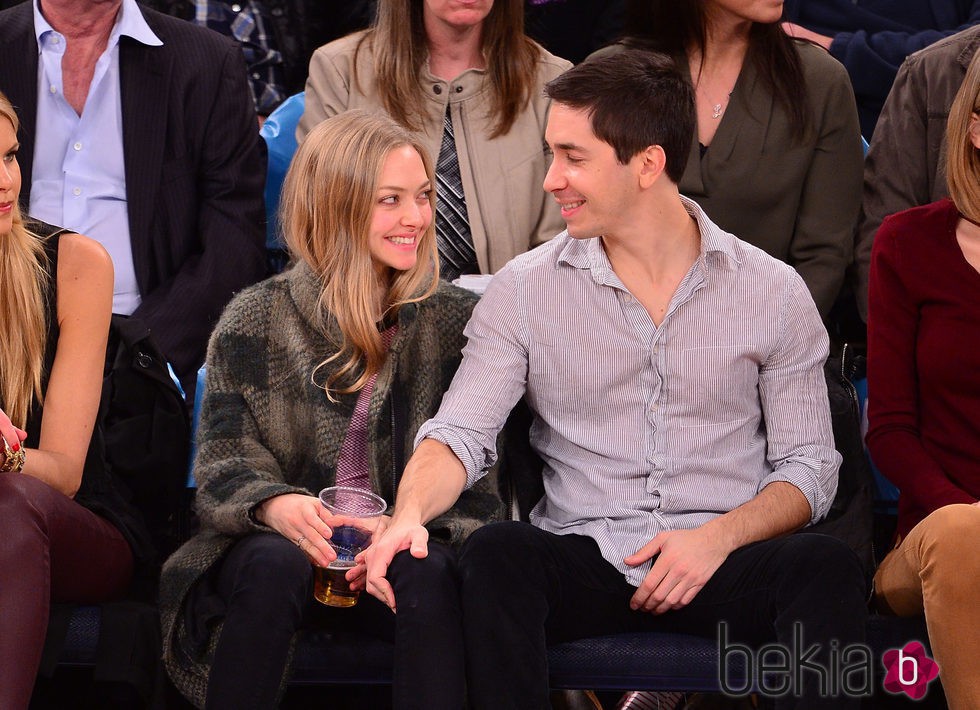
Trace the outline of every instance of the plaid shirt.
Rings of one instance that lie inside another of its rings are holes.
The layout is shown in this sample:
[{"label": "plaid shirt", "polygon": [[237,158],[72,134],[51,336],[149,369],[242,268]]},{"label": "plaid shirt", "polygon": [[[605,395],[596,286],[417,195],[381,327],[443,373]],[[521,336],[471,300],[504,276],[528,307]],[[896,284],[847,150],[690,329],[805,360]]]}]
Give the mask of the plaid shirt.
[{"label": "plaid shirt", "polygon": [[283,57],[276,45],[276,39],[269,31],[268,10],[261,0],[239,0],[235,2],[225,2],[221,0],[194,0],[195,10],[195,23],[234,38],[241,43],[249,75],[249,82],[257,112],[262,115],[267,115],[289,96],[285,84]]}]

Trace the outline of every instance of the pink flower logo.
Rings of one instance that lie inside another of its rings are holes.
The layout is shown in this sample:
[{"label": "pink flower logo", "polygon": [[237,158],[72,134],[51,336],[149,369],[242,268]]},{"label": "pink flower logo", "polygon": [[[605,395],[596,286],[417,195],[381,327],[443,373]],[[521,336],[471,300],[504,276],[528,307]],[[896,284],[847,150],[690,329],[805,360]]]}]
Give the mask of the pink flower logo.
[{"label": "pink flower logo", "polygon": [[884,690],[895,695],[905,693],[912,699],[917,700],[923,698],[926,694],[928,684],[939,675],[939,665],[927,655],[922,644],[916,641],[911,641],[903,649],[891,649],[885,652],[882,661],[887,671],[884,683]]}]

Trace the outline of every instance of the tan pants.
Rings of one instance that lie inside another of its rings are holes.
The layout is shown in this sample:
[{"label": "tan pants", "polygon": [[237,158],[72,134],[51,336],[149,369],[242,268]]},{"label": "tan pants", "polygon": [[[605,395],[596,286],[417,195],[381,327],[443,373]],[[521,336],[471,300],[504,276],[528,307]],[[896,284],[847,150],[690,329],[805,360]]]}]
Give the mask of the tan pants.
[{"label": "tan pants", "polygon": [[900,616],[913,616],[924,612],[931,646],[940,670],[940,679],[951,710],[980,710],[980,551],[980,506],[957,504],[938,509],[918,524],[883,560],[875,576],[875,595],[879,606]]}]

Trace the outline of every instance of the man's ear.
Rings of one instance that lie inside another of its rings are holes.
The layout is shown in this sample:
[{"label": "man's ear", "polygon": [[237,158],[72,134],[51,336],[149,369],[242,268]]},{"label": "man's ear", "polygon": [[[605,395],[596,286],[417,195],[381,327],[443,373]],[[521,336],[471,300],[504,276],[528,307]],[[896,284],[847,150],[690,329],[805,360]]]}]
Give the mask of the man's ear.
[{"label": "man's ear", "polygon": [[639,162],[639,174],[640,184],[642,188],[647,188],[653,185],[660,177],[664,173],[666,166],[666,155],[662,147],[658,145],[654,145],[648,147],[637,154],[636,158]]}]

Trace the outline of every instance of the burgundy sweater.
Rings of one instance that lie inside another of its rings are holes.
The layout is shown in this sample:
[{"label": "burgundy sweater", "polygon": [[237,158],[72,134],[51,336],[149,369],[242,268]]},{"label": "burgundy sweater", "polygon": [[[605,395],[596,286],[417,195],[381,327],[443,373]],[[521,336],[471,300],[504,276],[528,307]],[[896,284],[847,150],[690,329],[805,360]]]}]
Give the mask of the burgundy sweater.
[{"label": "burgundy sweater", "polygon": [[883,474],[900,488],[898,534],[903,536],[929,513],[951,503],[974,503],[980,496],[980,273],[967,262],[955,238],[955,225],[960,215],[951,201],[946,200],[898,213],[884,221],[874,240],[869,291],[868,346],[869,430],[866,441],[874,461]]}]

